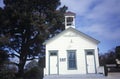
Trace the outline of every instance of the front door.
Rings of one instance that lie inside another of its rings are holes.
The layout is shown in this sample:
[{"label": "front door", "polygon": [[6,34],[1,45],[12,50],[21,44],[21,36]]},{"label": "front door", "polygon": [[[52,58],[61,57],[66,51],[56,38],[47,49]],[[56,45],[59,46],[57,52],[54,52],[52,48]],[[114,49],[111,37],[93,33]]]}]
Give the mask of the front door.
[{"label": "front door", "polygon": [[50,66],[49,64],[50,71],[50,75],[53,75],[58,74],[58,58],[57,54],[58,56],[57,51],[53,51],[51,52],[50,53],[50,61],[49,59]]},{"label": "front door", "polygon": [[95,73],[95,65],[94,52],[90,51],[87,51],[86,54],[86,63],[87,69],[87,73]]}]

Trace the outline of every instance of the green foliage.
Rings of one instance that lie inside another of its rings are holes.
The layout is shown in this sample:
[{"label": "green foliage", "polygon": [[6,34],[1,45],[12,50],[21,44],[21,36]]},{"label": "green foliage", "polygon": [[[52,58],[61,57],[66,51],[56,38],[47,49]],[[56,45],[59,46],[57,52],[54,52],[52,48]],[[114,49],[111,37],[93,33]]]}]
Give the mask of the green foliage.
[{"label": "green foliage", "polygon": [[24,79],[22,78],[15,78],[18,79]]},{"label": "green foliage", "polygon": [[35,67],[38,67],[38,62],[35,60],[30,61],[28,64],[26,64],[25,68],[27,71]]},{"label": "green foliage", "polygon": [[42,68],[46,67],[45,66],[45,57],[41,57],[40,59],[39,57],[38,65]]},{"label": "green foliage", "polygon": [[0,79],[15,79],[15,73],[7,70],[3,70],[5,71],[0,71]]},{"label": "green foliage", "polygon": [[12,57],[16,57],[19,59],[19,63],[16,63],[17,67],[18,65],[18,70],[19,76],[22,76],[24,72],[24,66],[27,60],[33,60],[39,53],[44,54],[44,47],[42,44],[44,41],[50,37],[51,37],[58,33],[65,28],[64,27],[63,21],[64,23],[64,14],[67,9],[65,6],[58,8],[60,5],[60,0],[3,0],[5,5],[4,9],[0,8],[0,36],[8,34],[10,35],[9,42],[9,44],[4,44],[4,46],[2,48],[6,49],[7,48],[9,52]]},{"label": "green foliage", "polygon": [[27,71],[24,75],[24,79],[42,79],[43,77],[43,68],[39,67],[33,67],[35,68],[31,68],[31,70]]},{"label": "green foliage", "polygon": [[100,65],[104,66],[106,64],[115,64],[116,63],[115,58],[116,58],[115,53],[114,51],[109,51],[109,52],[102,55],[99,55],[99,57]]},{"label": "green foliage", "polygon": [[5,44],[9,44],[9,36],[7,35],[5,36],[1,36],[0,39],[0,46]]},{"label": "green foliage", "polygon": [[0,50],[0,79],[15,79],[15,72],[14,71],[9,69],[8,66],[9,61],[8,58],[9,57],[8,53],[2,50]]},{"label": "green foliage", "polygon": [[9,60],[8,59],[9,55],[7,54],[8,53],[2,50],[0,50],[0,71],[4,65],[5,62]]},{"label": "green foliage", "polygon": [[116,59],[119,59],[120,61],[120,46],[116,46],[115,51],[116,55]]},{"label": "green foliage", "polygon": [[107,54],[106,55],[106,64],[115,64],[116,63],[115,60],[116,56],[115,58],[115,52],[112,51]]}]

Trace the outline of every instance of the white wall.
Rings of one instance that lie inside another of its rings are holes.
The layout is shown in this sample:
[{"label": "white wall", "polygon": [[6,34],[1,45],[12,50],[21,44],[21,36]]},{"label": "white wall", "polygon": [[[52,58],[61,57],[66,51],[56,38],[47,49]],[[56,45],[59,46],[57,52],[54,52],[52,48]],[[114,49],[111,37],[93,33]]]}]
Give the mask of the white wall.
[{"label": "white wall", "polygon": [[[46,48],[46,70],[45,74],[48,74],[49,72],[49,68],[48,70],[49,66],[48,64],[49,60],[48,54],[49,52],[47,51],[52,50],[58,50],[59,64],[59,74],[86,74],[86,69],[85,54],[85,49],[93,49],[95,50],[96,66],[97,67],[99,66],[98,57],[98,55],[97,44],[92,41],[89,40],[85,38],[84,37],[72,32],[68,31],[67,32],[57,38],[54,39],[54,41],[51,41],[47,43]],[[67,65],[67,50],[76,50],[77,66],[77,70],[68,70]],[[60,62],[60,58],[66,58],[66,61],[62,62]]]}]

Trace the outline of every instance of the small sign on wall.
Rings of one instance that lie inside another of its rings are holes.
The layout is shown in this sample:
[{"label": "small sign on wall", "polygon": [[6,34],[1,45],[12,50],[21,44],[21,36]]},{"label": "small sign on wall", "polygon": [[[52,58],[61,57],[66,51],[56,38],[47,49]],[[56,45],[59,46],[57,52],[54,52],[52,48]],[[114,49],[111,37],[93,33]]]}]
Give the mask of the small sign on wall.
[{"label": "small sign on wall", "polygon": [[66,60],[66,58],[60,58],[60,62],[65,62]]}]

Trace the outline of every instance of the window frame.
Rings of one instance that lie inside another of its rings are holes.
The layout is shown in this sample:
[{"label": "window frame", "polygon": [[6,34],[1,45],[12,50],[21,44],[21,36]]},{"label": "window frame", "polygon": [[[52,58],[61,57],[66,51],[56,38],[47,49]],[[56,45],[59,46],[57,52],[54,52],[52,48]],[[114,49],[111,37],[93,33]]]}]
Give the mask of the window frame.
[{"label": "window frame", "polygon": [[[77,68],[77,62],[76,58],[77,60],[76,55],[76,50],[67,50],[67,60],[68,64],[67,62],[68,70],[76,70]],[[72,61],[74,62],[75,60],[75,63],[74,68],[70,67],[70,66],[69,62]],[[75,55],[74,59],[69,59],[69,55],[70,53],[74,53],[74,57]]]},{"label": "window frame", "polygon": [[68,17],[66,18],[67,26],[72,26],[73,24],[73,17]]},{"label": "window frame", "polygon": [[50,56],[57,56],[58,52],[57,54],[57,51],[50,51]]}]

